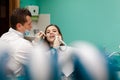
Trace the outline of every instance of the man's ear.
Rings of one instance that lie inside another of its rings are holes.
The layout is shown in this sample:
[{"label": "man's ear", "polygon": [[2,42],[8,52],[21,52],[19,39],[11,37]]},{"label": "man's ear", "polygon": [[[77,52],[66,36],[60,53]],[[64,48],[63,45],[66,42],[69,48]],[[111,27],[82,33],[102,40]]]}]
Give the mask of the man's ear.
[{"label": "man's ear", "polygon": [[17,23],[16,28],[17,31],[21,31],[22,24],[21,23]]}]

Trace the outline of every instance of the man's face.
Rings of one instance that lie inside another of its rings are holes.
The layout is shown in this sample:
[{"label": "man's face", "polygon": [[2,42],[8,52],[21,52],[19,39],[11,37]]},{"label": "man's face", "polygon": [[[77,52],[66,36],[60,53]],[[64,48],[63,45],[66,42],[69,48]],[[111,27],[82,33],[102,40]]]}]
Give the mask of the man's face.
[{"label": "man's face", "polygon": [[24,24],[23,26],[22,24],[21,31],[22,32],[26,32],[24,31],[29,30],[30,31],[32,27],[32,21],[30,16],[26,16],[26,20],[27,20]]}]

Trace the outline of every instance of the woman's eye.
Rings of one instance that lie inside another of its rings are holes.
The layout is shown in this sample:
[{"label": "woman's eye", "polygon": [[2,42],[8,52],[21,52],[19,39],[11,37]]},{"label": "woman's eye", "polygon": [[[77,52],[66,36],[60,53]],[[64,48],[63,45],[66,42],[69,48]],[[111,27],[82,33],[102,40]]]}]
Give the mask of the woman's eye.
[{"label": "woman's eye", "polygon": [[45,32],[48,33],[50,32]]},{"label": "woman's eye", "polygon": [[57,31],[52,31],[55,32]]}]

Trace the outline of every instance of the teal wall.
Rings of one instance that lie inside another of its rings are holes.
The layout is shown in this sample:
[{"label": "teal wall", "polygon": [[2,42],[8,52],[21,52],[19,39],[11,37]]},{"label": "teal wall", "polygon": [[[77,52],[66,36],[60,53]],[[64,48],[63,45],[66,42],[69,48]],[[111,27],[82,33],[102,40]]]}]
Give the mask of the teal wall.
[{"label": "teal wall", "polygon": [[118,47],[120,43],[120,35],[119,37],[120,31],[120,0],[21,0],[20,3],[21,3],[20,6],[23,7],[26,5],[30,4],[34,4],[39,5],[40,9],[40,13],[49,13],[51,16],[51,23],[57,24],[60,28],[63,34],[64,39],[67,44],[69,44],[74,41],[77,40],[83,40],[88,41],[97,45],[99,45],[106,48],[109,51],[115,51],[120,49]]},{"label": "teal wall", "polygon": [[38,5],[39,4],[39,0],[20,0],[20,7],[25,7],[29,5]]}]

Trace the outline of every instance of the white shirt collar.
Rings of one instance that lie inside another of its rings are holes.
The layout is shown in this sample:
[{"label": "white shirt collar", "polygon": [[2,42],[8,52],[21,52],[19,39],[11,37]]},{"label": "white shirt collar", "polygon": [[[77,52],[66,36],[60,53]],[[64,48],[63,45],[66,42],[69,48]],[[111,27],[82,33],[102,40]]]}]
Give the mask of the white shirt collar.
[{"label": "white shirt collar", "polygon": [[24,34],[12,28],[9,28],[9,32],[13,32],[17,34],[21,37],[23,38],[24,36]]}]

